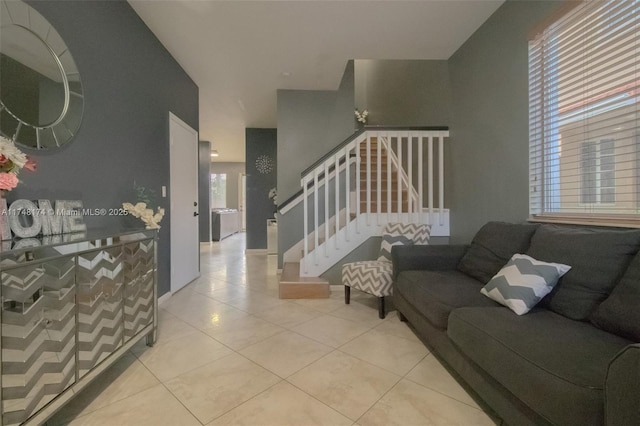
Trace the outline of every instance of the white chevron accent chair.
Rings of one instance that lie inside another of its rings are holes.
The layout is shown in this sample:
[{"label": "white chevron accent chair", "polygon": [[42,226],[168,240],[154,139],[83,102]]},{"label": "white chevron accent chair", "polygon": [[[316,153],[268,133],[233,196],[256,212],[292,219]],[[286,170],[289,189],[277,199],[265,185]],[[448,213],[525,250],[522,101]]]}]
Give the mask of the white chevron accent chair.
[{"label": "white chevron accent chair", "polygon": [[392,295],[393,273],[393,268],[391,260],[391,247],[395,245],[425,245],[429,243],[431,225],[417,224],[388,223],[383,230],[380,254],[377,260],[369,261],[362,261],[347,263],[342,266],[342,281],[345,288],[345,304],[350,304],[350,290],[353,288],[378,297],[379,319],[385,319],[385,297]]}]

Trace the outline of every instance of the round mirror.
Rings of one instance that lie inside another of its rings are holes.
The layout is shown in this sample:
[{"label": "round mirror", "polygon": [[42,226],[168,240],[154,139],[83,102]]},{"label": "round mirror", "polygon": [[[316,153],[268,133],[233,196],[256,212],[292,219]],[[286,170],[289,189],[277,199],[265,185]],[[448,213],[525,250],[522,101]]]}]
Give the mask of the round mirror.
[{"label": "round mirror", "polygon": [[50,149],[60,147],[70,142],[80,126],[83,109],[83,100],[82,87],[78,71],[67,47],[58,33],[37,11],[22,1],[10,0],[0,0],[0,107],[0,134],[27,148]]}]

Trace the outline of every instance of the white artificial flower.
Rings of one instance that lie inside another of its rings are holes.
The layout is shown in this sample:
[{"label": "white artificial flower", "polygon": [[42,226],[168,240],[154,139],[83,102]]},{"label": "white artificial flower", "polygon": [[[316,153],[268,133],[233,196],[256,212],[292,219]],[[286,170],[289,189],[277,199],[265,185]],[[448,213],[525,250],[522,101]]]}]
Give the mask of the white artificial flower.
[{"label": "white artificial flower", "polygon": [[0,136],[0,153],[10,160],[15,164],[18,169],[22,169],[24,167],[28,160],[27,156],[21,151],[15,145],[12,141],[4,137]]},{"label": "white artificial flower", "polygon": [[142,220],[145,224],[147,229],[160,229],[159,223],[163,217],[165,213],[164,208],[158,207],[157,209],[157,213],[154,214],[153,210],[147,207],[146,203],[142,202],[139,202],[134,205],[126,202],[122,204],[124,209],[131,213],[131,215]]}]

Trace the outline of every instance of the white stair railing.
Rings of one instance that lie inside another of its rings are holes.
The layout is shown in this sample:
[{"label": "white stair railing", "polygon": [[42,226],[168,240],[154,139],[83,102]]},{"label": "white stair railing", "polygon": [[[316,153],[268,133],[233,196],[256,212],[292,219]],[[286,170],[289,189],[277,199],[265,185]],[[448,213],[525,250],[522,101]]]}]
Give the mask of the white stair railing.
[{"label": "white stair railing", "polygon": [[[301,268],[301,276],[319,275],[371,236],[380,235],[382,227],[389,222],[414,222],[431,224],[433,229],[441,227],[448,236],[448,210],[444,208],[444,143],[449,134],[448,130],[366,130],[311,169],[301,178],[303,210],[304,214]],[[438,188],[436,202],[435,184]],[[351,199],[353,193],[355,201]]]}]

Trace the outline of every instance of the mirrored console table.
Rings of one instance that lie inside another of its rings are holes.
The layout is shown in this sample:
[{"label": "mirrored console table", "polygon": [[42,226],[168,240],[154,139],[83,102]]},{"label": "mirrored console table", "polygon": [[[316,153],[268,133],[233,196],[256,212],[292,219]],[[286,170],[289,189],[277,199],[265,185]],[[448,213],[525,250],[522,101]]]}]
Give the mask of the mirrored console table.
[{"label": "mirrored console table", "polygon": [[2,242],[0,254],[0,295],[2,302],[0,317],[0,386],[2,398],[0,425],[41,424],[138,341],[146,337],[148,346],[155,342],[157,321],[156,249],[157,233],[153,230],[135,230],[117,231],[104,229],[56,236]]}]

